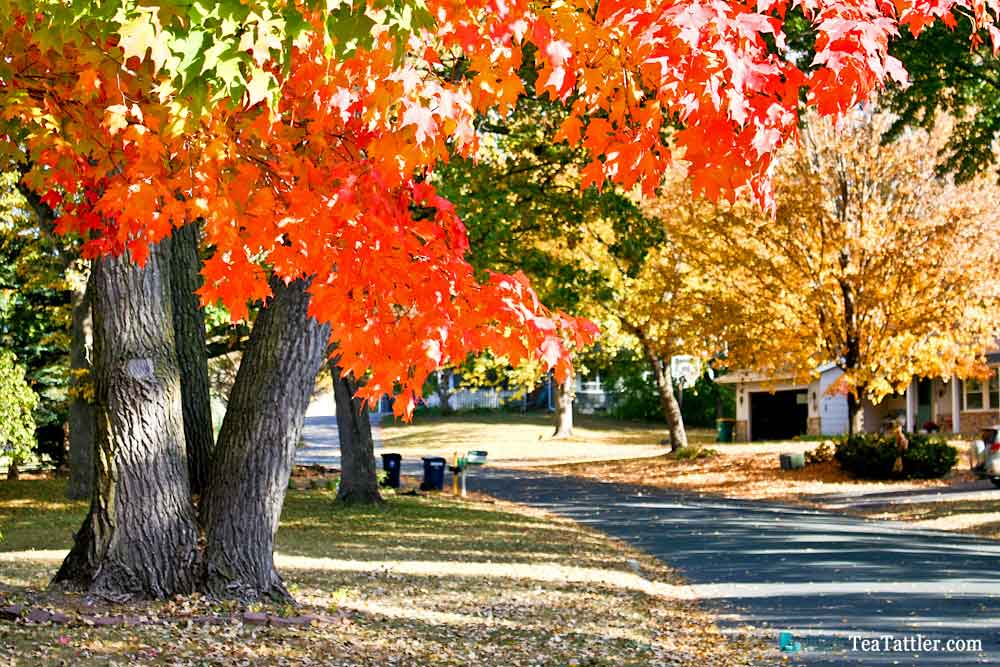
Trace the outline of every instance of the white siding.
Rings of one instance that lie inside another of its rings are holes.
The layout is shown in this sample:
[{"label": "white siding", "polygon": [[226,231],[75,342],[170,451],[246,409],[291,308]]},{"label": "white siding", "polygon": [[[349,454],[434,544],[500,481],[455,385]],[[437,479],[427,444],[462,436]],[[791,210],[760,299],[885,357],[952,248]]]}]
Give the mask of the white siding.
[{"label": "white siding", "polygon": [[844,374],[839,368],[832,368],[822,373],[819,383],[821,435],[839,435],[845,433],[848,428],[848,409],[846,396],[842,394],[832,395],[828,393],[828,388]]}]

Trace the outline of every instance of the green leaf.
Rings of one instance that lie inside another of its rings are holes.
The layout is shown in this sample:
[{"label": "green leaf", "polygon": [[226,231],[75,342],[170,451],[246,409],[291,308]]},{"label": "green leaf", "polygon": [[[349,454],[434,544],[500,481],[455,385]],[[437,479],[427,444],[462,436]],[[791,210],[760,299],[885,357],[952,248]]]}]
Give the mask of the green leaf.
[{"label": "green leaf", "polygon": [[349,56],[359,48],[370,49],[374,43],[372,32],[376,22],[363,13],[363,9],[356,12],[352,8],[345,6],[330,13],[326,21],[326,28],[327,36],[330,41],[331,55],[342,57]]}]

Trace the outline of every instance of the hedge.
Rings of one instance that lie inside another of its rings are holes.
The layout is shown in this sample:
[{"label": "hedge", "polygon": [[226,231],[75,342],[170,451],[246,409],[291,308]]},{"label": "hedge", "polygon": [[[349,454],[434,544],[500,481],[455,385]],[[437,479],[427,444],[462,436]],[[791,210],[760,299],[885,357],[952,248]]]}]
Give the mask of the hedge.
[{"label": "hedge", "polygon": [[893,467],[898,455],[895,436],[891,434],[862,433],[849,436],[844,436],[836,440],[835,459],[844,470],[860,478],[875,479],[891,479],[900,477],[915,478],[940,478],[949,472],[958,460],[958,452],[943,437],[924,434],[908,434],[909,445],[903,456],[903,470],[901,474],[893,473]]}]

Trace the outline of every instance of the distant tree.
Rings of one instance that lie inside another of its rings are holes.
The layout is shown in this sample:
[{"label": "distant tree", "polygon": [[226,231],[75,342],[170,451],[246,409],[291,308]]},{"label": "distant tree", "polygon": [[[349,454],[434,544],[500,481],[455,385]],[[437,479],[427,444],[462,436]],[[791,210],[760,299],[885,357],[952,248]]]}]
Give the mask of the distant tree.
[{"label": "distant tree", "polygon": [[[71,359],[76,351],[71,333],[78,313],[76,306],[84,295],[88,266],[80,260],[74,240],[56,235],[53,216],[39,213],[17,186],[19,173],[10,171],[0,175],[0,346],[15,350],[26,370],[28,381],[39,397],[36,413],[36,449],[57,464],[62,464],[66,458],[64,427],[72,406],[85,403],[76,400],[75,386],[84,376],[70,375]],[[92,445],[92,434],[87,441]]]},{"label": "distant tree", "polygon": [[802,379],[811,378],[820,364],[831,361],[843,370],[852,430],[856,428],[861,397],[877,403],[889,393],[902,390],[914,376],[961,376],[974,372],[977,360],[995,336],[1000,288],[991,271],[1000,259],[1000,197],[994,177],[978,177],[963,185],[939,173],[938,153],[949,139],[949,123],[941,118],[930,131],[910,130],[883,146],[894,117],[868,109],[853,112],[839,125],[812,116],[797,147],[789,147],[775,163],[776,207],[773,219],[745,201],[727,207],[683,197],[660,200],[656,209],[669,228],[685,263],[696,268],[707,290],[732,310],[718,321],[729,365],[767,372],[790,371]]},{"label": "distant tree", "polygon": [[374,456],[374,444],[368,402],[356,397],[358,383],[352,374],[343,372],[334,358],[328,364],[333,386],[337,420],[339,446],[341,457],[341,474],[337,500],[346,504],[377,504],[383,502],[378,487],[376,467]]},{"label": "distant tree", "polygon": [[[606,352],[633,346],[642,357],[657,391],[673,449],[683,447],[687,442],[670,368],[671,356],[686,353],[710,356],[706,323],[710,304],[697,287],[697,279],[673,258],[674,250],[661,223],[645,214],[634,197],[608,183],[601,192],[592,187],[581,191],[587,159],[585,152],[554,141],[568,114],[563,108],[547,101],[524,99],[503,123],[491,123],[477,162],[455,160],[439,172],[441,191],[452,200],[470,231],[473,264],[479,268],[503,270],[522,265],[545,301],[603,323],[601,343]],[[556,390],[557,438],[572,435],[572,378]]]},{"label": "distant tree", "polygon": [[954,26],[934,24],[925,28],[918,39],[905,30],[889,49],[892,55],[901,60],[909,73],[909,85],[892,87],[886,100],[897,116],[885,139],[893,139],[915,125],[931,132],[943,112],[954,118],[953,130],[941,147],[941,168],[955,174],[958,180],[965,181],[997,165],[996,141],[1000,136],[1000,62],[994,57],[990,36],[986,30],[975,32],[969,18],[959,15]]},{"label": "distant tree", "polygon": [[34,436],[35,426],[34,413],[39,399],[32,390],[25,378],[25,368],[17,363],[17,359],[11,351],[0,349],[0,450],[9,460],[7,479],[17,479],[19,468],[30,453],[35,441]]},{"label": "distant tree", "polygon": [[[580,168],[586,164],[586,151],[553,140],[567,116],[566,109],[549,101],[522,97],[508,116],[482,118],[483,141],[475,159],[456,157],[438,169],[434,180],[440,192],[452,202],[466,226],[470,242],[469,261],[478,272],[521,270],[530,277],[540,299],[546,304],[577,315],[587,311],[584,302],[601,287],[601,277],[585,269],[577,257],[552,252],[549,244],[574,244],[582,239],[581,221],[616,203],[620,197],[611,190],[603,195],[594,187],[580,193]],[[569,377],[555,387],[556,421],[554,437],[571,437],[573,430],[574,377]],[[505,360],[493,365],[488,354],[464,369],[465,385],[489,386],[500,376],[506,382]],[[528,90],[533,88],[534,72],[528,70],[521,72]],[[493,380],[475,372],[475,364],[493,371]],[[524,379],[521,368],[511,380],[519,387]]]}]

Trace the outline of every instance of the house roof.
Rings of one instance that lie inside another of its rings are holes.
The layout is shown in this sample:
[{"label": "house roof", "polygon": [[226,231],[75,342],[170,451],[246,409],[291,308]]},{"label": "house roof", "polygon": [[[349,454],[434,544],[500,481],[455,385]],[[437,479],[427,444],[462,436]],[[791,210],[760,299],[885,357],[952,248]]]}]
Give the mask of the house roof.
[{"label": "house roof", "polygon": [[[770,382],[796,380],[796,376],[792,371],[781,372],[774,374],[767,374],[745,369],[737,369],[717,378],[716,382],[723,384],[734,384],[760,382]],[[823,364],[817,367],[816,371],[817,375],[822,375],[828,372],[838,370],[837,365],[831,362]],[[809,384],[807,382],[798,384]]]},{"label": "house roof", "polygon": [[717,377],[716,382],[722,384],[732,384],[786,380],[790,380],[794,379],[794,375],[790,372],[771,375],[742,369],[738,369]]}]

